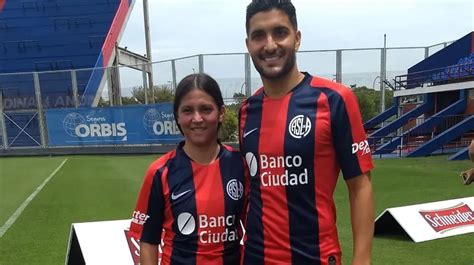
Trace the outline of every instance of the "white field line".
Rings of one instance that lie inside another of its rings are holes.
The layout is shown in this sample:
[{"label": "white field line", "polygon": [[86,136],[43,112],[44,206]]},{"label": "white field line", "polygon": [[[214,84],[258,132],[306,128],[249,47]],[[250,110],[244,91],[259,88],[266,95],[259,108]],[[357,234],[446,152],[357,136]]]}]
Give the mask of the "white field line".
[{"label": "white field line", "polygon": [[0,238],[4,237],[3,236],[14,223],[19,216],[21,215],[24,210],[35,197],[43,188],[50,180],[62,167],[67,161],[68,159],[66,158],[48,177],[48,178],[43,181],[29,197],[25,200],[9,218],[1,228],[0,226]]}]

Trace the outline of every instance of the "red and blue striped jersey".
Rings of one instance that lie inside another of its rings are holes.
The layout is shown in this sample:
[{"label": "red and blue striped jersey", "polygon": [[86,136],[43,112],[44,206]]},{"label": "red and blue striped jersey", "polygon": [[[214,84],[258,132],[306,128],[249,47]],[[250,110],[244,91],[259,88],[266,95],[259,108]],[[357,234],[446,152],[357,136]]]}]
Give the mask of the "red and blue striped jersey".
[{"label": "red and blue striped jersey", "polygon": [[349,89],[339,84],[304,73],[304,80],[281,99],[273,99],[266,97],[262,88],[243,103],[239,115],[239,134],[241,149],[250,172],[250,190],[242,262],[246,264],[340,264],[341,252],[336,229],[336,214],[333,195],[340,170],[346,180],[363,174],[373,168],[371,154],[363,127],[356,97]]},{"label": "red and blue striped jersey", "polygon": [[177,149],[166,154],[151,164],[146,174],[132,220],[129,235],[135,238],[151,244],[159,244],[162,238],[164,243],[161,264],[238,264],[240,259],[240,240],[242,236],[240,221],[244,210],[245,190],[244,163],[240,153],[227,146],[222,145],[217,159],[209,165],[201,165],[191,160],[184,151],[182,142]]}]

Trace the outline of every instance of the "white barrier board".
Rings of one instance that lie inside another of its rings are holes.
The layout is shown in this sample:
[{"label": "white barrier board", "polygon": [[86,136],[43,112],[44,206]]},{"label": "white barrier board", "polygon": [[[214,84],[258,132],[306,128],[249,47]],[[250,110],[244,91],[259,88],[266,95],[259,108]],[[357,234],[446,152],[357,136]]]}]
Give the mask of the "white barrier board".
[{"label": "white barrier board", "polygon": [[442,238],[469,233],[474,233],[474,197],[463,198],[443,201],[420,204],[386,209],[376,218],[375,225],[375,235],[394,233],[406,233],[415,243]]},{"label": "white barrier board", "polygon": [[126,236],[126,231],[128,231],[130,226],[131,220],[126,220],[109,221],[97,222],[77,223],[71,224],[71,229],[67,254],[65,263],[68,265],[82,264],[93,265],[113,264],[118,265],[131,265],[138,264],[139,254],[138,242]]}]

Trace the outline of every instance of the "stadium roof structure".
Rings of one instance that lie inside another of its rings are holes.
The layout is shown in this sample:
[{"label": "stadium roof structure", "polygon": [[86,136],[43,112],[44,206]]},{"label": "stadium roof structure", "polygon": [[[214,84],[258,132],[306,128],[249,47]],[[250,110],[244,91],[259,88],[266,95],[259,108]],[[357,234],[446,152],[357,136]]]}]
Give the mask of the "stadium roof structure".
[{"label": "stadium roof structure", "polygon": [[[15,104],[4,104],[4,110],[36,109],[36,101],[32,100],[35,96],[35,81],[40,84],[44,108],[53,108],[74,107],[73,100],[67,100],[73,96],[71,71],[60,71],[65,70],[89,68],[87,71],[80,70],[76,71],[77,88],[81,106],[92,106],[98,103],[102,88],[105,83],[105,68],[111,66],[115,57],[116,43],[120,38],[135,0],[30,0],[26,1],[8,0],[0,0],[0,88],[4,99],[14,99]],[[31,73],[44,71],[57,71],[40,74],[37,81]]]}]

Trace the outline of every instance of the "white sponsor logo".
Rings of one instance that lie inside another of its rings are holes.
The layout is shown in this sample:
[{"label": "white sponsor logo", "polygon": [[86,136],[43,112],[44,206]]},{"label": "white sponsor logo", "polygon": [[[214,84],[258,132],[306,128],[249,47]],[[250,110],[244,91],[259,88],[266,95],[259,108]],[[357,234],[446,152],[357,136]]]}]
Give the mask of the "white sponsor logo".
[{"label": "white sponsor logo", "polygon": [[138,225],[142,225],[146,223],[147,220],[150,216],[141,212],[137,210],[133,212],[132,218],[132,222],[138,224]]},{"label": "white sponsor logo", "polygon": [[125,123],[112,123],[111,124],[107,123],[95,124],[95,123],[87,125],[88,124],[81,124],[76,127],[75,130],[76,135],[81,138],[86,137],[99,137],[122,136],[126,136],[127,132],[125,128]]},{"label": "white sponsor logo", "polygon": [[[237,229],[235,223],[235,215],[221,216],[216,216],[218,217],[203,215],[199,215],[199,229],[200,227],[199,239],[203,244],[212,243],[219,243],[232,241],[239,240]],[[218,228],[225,228],[224,232],[216,232],[212,230],[222,230]],[[229,230],[229,227],[234,228]]]},{"label": "white sponsor logo", "polygon": [[196,226],[194,217],[189,213],[184,212],[179,215],[177,219],[178,230],[184,235],[188,235],[194,232]]},{"label": "white sponsor logo", "polygon": [[307,117],[303,115],[298,115],[293,118],[290,122],[288,128],[290,135],[295,138],[298,139],[302,138],[308,135],[311,130],[312,126],[311,120]]},{"label": "white sponsor logo", "polygon": [[[303,185],[308,184],[308,172],[307,168],[300,168],[303,164],[303,160],[301,156],[297,155],[293,156],[278,156],[274,157],[261,154],[260,157],[261,183],[264,186],[286,186]],[[275,171],[272,169],[284,169],[284,172],[282,174],[272,173]],[[293,172],[295,172],[297,168],[301,171],[298,173],[289,173],[288,169],[293,168]]]},{"label": "white sponsor logo", "polygon": [[105,122],[107,121],[105,117],[96,117],[89,115],[86,116],[86,121],[89,122]]},{"label": "white sponsor logo", "polygon": [[[256,176],[258,169],[260,169],[260,177],[261,185],[268,187],[275,186],[286,186],[303,185],[308,184],[308,169],[303,167],[303,159],[300,155],[290,156],[269,156],[261,154],[259,158],[259,163],[253,153],[249,152],[244,155],[252,178]],[[283,169],[282,173],[275,173],[275,171],[282,171],[277,169]],[[288,171],[291,170],[291,173]]]},{"label": "white sponsor logo", "polygon": [[277,156],[275,157],[262,154],[260,157],[261,162],[260,160],[261,167],[262,169],[271,168],[281,168],[286,167],[284,168],[300,167],[302,164],[302,157],[298,155],[294,156]]},{"label": "white sponsor logo", "polygon": [[179,129],[174,118],[174,114],[165,112],[164,111],[160,112],[153,108],[149,108],[145,113],[143,117],[143,125],[146,131],[151,135],[179,135],[180,133]]},{"label": "white sponsor logo", "polygon": [[363,140],[365,141],[360,141],[362,142],[352,144],[352,154],[355,154],[360,151],[362,155],[368,154],[371,152],[369,144],[367,140]]},{"label": "white sponsor logo", "polygon": [[243,192],[244,191],[243,184],[235,179],[233,179],[229,181],[226,186],[227,193],[231,199],[232,198],[234,200],[238,200],[242,198]]},{"label": "white sponsor logo", "polygon": [[[221,243],[231,241],[239,240],[239,237],[236,225],[236,219],[235,215],[221,216],[217,216],[199,215],[197,219],[198,223],[196,224],[194,217],[189,213],[184,212],[179,215],[177,221],[179,231],[184,235],[189,235],[195,231],[197,225],[199,229],[199,241],[204,244],[215,243]],[[223,227],[225,231],[221,232]]]},{"label": "white sponsor logo", "polygon": [[249,167],[250,174],[253,178],[256,175],[258,168],[257,160],[255,156],[255,155],[250,152],[247,152],[245,156],[248,167]]},{"label": "white sponsor logo", "polygon": [[[124,122],[118,123],[106,123],[106,117],[95,117],[91,115],[87,115],[85,119],[81,114],[75,112],[67,114],[63,121],[63,127],[66,133],[71,136],[84,138],[87,137],[126,137],[127,134],[126,125]],[[91,121],[93,123],[86,124]],[[126,138],[122,139],[126,141]]]},{"label": "white sponsor logo", "polygon": [[173,200],[176,200],[186,194],[192,190],[187,190],[178,194],[174,194],[174,191],[171,195],[171,199]]},{"label": "white sponsor logo", "polygon": [[256,131],[257,130],[259,129],[257,128],[255,128],[249,131],[245,132],[244,131],[243,138],[245,138],[249,135]]},{"label": "white sponsor logo", "polygon": [[85,122],[85,118],[81,115],[79,113],[73,112],[66,115],[63,121],[63,127],[66,133],[71,136],[74,137],[76,137],[77,136],[75,130],[78,125],[86,123]]},{"label": "white sponsor logo", "polygon": [[176,121],[172,120],[174,121],[156,121],[153,125],[153,131],[155,135],[175,135],[180,134],[179,128],[178,127]]}]

